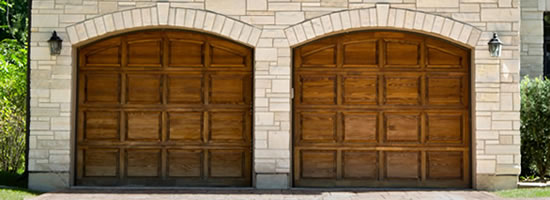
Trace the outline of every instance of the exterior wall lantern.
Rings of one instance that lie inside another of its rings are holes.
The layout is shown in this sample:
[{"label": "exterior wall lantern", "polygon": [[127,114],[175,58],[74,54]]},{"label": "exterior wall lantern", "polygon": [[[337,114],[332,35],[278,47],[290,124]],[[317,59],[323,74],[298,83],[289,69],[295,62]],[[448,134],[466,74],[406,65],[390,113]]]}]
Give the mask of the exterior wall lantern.
[{"label": "exterior wall lantern", "polygon": [[61,53],[62,45],[63,40],[57,35],[56,31],[53,31],[51,38],[48,41],[50,47],[50,51],[51,55],[58,55]]},{"label": "exterior wall lantern", "polygon": [[498,57],[501,55],[502,47],[502,43],[497,34],[498,33],[493,33],[493,37],[488,43],[489,50],[491,57]]}]

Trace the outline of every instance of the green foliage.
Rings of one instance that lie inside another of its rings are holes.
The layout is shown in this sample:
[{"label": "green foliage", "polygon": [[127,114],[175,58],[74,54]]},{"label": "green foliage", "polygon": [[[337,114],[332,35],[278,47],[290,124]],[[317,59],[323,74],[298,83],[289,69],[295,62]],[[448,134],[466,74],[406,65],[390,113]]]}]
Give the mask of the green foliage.
[{"label": "green foliage", "polygon": [[550,169],[550,84],[550,80],[546,79],[529,79],[527,76],[521,83],[521,155],[522,175],[524,176],[537,175],[542,178],[547,175]]},{"label": "green foliage", "polygon": [[28,30],[28,20],[29,22],[28,13],[28,0],[0,0],[0,41],[8,38],[17,40],[20,44],[24,44],[27,42]]},{"label": "green foliage", "polygon": [[20,169],[24,167],[25,148],[26,102],[26,91],[27,51],[26,46],[21,44],[15,40],[11,39],[5,39],[0,44],[0,171],[5,171],[15,173]]}]

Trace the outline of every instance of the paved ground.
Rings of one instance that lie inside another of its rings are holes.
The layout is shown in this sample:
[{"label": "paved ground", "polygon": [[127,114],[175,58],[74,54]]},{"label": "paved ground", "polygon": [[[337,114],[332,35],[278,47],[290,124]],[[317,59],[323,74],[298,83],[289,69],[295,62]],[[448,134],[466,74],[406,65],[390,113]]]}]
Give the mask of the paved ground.
[{"label": "paved ground", "polygon": [[295,190],[237,190],[225,189],[191,190],[187,189],[179,190],[149,190],[145,189],[141,190],[94,190],[75,189],[44,194],[32,199],[35,200],[96,200],[100,199],[117,200],[217,200],[372,200],[474,200],[497,200],[502,199],[489,192],[465,190],[438,191],[420,190],[411,191],[403,190],[396,191],[380,190]]}]

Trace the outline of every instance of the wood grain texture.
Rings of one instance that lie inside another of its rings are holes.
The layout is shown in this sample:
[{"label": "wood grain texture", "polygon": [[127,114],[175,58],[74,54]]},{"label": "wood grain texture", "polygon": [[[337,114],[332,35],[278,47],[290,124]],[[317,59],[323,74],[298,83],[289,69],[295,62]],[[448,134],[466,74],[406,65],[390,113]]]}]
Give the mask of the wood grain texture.
[{"label": "wood grain texture", "polygon": [[76,185],[97,186],[251,186],[252,66],[252,49],[241,45],[201,33],[182,31],[161,30],[136,32],[110,38],[79,48],[78,73],[77,162]]},{"label": "wood grain texture", "polygon": [[294,120],[293,152],[294,158],[294,185],[300,187],[443,187],[466,188],[471,186],[470,144],[470,51],[445,41],[414,33],[385,31],[347,33],[315,41],[293,49],[294,67],[293,71],[295,92],[293,116]]}]

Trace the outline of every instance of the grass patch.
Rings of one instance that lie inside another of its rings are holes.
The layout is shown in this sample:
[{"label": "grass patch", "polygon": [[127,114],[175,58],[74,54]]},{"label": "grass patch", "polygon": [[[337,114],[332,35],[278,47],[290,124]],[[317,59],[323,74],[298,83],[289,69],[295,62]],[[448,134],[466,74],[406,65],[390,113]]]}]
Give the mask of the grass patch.
[{"label": "grass patch", "polygon": [[39,195],[40,193],[24,189],[12,188],[0,188],[0,199],[5,200],[22,200],[25,198],[33,197]]},{"label": "grass patch", "polygon": [[550,188],[523,188],[525,189],[520,189],[504,190],[496,192],[497,195],[501,197],[510,198],[533,198],[546,197],[550,197]]}]

